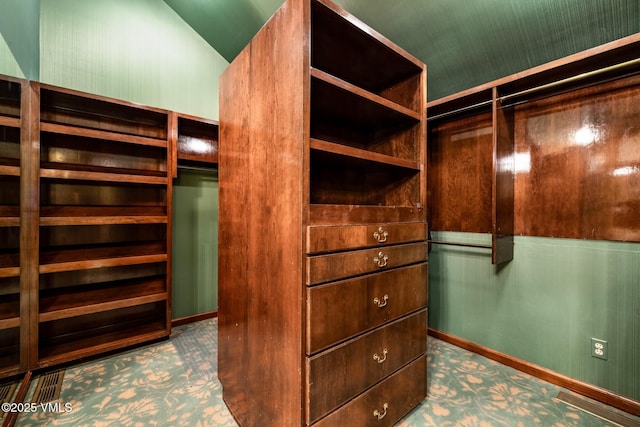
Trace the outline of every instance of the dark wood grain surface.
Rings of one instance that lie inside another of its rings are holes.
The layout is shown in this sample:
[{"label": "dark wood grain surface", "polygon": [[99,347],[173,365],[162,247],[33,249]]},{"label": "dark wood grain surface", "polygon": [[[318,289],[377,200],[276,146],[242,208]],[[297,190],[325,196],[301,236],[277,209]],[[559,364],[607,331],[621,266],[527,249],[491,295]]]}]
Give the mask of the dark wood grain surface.
[{"label": "dark wood grain surface", "polygon": [[303,418],[300,392],[303,387],[303,352],[302,327],[304,319],[302,301],[303,207],[303,132],[305,126],[306,66],[304,45],[307,39],[304,24],[309,12],[307,2],[289,0],[270,20],[239,55],[221,77],[219,175],[220,188],[219,239],[224,242],[219,251],[219,336],[219,368],[224,398],[239,424],[246,426],[299,426]]},{"label": "dark wood grain surface", "polygon": [[313,354],[334,344],[426,306],[428,301],[428,263],[423,263],[336,282],[307,288],[307,354]]},{"label": "dark wood grain surface", "polygon": [[442,231],[457,231],[487,233],[492,231],[492,204],[493,132],[491,111],[487,111],[476,116],[457,118],[442,123],[430,124],[428,147],[428,169],[429,221],[431,229]]},{"label": "dark wood grain surface", "polygon": [[426,309],[418,313],[393,322],[339,346],[330,349],[309,359],[308,363],[309,379],[308,384],[309,406],[307,412],[307,420],[309,424],[338,407],[425,352],[427,343],[427,333],[425,327],[427,322]]}]

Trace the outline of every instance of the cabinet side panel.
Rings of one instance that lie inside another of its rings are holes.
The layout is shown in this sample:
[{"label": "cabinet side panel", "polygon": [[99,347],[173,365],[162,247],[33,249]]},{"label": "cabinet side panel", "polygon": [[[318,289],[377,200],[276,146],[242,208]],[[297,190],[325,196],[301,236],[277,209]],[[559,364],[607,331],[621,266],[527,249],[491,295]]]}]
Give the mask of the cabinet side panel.
[{"label": "cabinet side panel", "polygon": [[242,145],[249,142],[249,80],[243,77],[249,73],[250,49],[244,49],[220,78],[220,140],[224,142],[219,149],[219,216],[218,289],[219,307],[218,312],[219,334],[218,371],[223,390],[223,397],[237,420],[244,423],[247,417],[246,372],[245,368],[248,356],[247,332],[248,270],[248,250],[245,242],[250,205],[248,189],[245,185],[250,170],[248,154],[251,147]]},{"label": "cabinet side panel", "polygon": [[303,181],[303,157],[305,126],[305,92],[309,91],[305,78],[307,58],[304,27],[305,1],[289,0],[267,23],[221,78],[220,121],[220,260],[219,265],[220,315],[220,376],[224,389],[224,396],[239,424],[267,426],[300,425],[302,418],[302,327]]}]

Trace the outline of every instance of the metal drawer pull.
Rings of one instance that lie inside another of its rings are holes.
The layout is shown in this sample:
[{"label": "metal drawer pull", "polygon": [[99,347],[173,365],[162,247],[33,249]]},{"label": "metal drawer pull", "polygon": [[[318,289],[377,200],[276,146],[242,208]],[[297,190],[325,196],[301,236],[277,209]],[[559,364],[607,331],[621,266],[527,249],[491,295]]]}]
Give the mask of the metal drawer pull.
[{"label": "metal drawer pull", "polygon": [[378,410],[377,409],[373,411],[373,416],[377,417],[378,421],[379,420],[383,419],[386,415],[387,413],[388,405],[386,402],[383,404],[383,408],[382,412]]},{"label": "metal drawer pull", "polygon": [[376,352],[373,356],[373,359],[379,364],[385,362],[388,354],[388,350],[385,348],[382,353],[383,355],[381,358]]},{"label": "metal drawer pull", "polygon": [[382,298],[382,300],[377,297],[374,298],[373,303],[377,305],[380,308],[384,307],[387,305],[389,297],[386,293]]},{"label": "metal drawer pull", "polygon": [[373,262],[377,264],[377,266],[381,268],[387,266],[388,256],[383,253],[384,252],[379,252],[377,256],[373,258]]},{"label": "metal drawer pull", "polygon": [[389,233],[382,228],[384,227],[379,227],[379,229],[373,233],[374,238],[376,238],[379,243],[383,243],[387,241],[388,234]]}]

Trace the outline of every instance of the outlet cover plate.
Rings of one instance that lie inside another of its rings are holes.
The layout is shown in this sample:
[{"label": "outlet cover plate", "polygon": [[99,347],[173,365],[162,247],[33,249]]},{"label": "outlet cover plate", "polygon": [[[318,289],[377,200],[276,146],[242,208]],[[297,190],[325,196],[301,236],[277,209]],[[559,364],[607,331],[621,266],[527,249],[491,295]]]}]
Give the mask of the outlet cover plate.
[{"label": "outlet cover plate", "polygon": [[601,358],[599,359],[608,360],[608,352],[607,341],[595,338],[591,338],[591,353],[592,357]]}]

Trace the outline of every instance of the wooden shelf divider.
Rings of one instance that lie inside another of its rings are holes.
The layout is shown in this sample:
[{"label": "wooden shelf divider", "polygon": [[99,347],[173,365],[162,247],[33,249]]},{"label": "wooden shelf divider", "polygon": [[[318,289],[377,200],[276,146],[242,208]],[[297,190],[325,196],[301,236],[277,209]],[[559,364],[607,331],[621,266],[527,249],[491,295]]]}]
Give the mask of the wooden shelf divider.
[{"label": "wooden shelf divider", "polygon": [[119,142],[167,148],[167,140],[119,133],[73,126],[50,123],[41,123],[41,131],[66,135]]},{"label": "wooden shelf divider", "polygon": [[0,116],[0,126],[19,128],[21,127],[21,122],[20,118],[3,116]]}]

